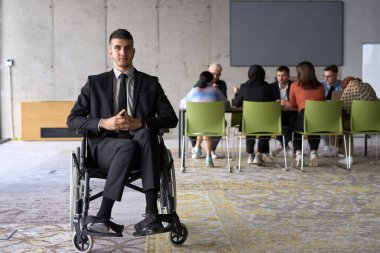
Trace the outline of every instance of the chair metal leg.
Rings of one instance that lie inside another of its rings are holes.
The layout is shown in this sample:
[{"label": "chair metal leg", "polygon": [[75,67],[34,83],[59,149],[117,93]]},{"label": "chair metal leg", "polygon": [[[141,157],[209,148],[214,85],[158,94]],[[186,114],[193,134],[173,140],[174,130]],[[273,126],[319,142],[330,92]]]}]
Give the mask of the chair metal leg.
[{"label": "chair metal leg", "polygon": [[181,158],[182,156],[181,161],[181,172],[184,173],[185,171],[185,138],[186,138],[184,134],[182,137],[182,153]]},{"label": "chair metal leg", "polygon": [[232,173],[232,169],[230,163],[229,148],[229,142],[228,137],[230,136],[226,136],[226,140],[227,154],[227,168],[230,173]]},{"label": "chair metal leg", "polygon": [[283,144],[284,152],[283,150],[284,154],[284,160],[285,164],[284,169],[286,171],[288,171],[287,164],[287,155],[285,143],[285,139],[284,135],[282,135],[283,139]]},{"label": "chair metal leg", "polygon": [[[348,156],[351,157],[352,157],[353,153],[352,155],[351,144],[351,137],[349,137],[349,143]],[[346,160],[347,164],[348,162],[349,167],[347,168],[351,169],[351,165],[348,160],[348,157]]]},{"label": "chair metal leg", "polygon": [[241,148],[242,142],[241,144],[242,140],[242,138],[240,135],[239,140],[239,155],[238,160],[239,158],[238,165],[238,172],[240,172],[241,168]]},{"label": "chair metal leg", "polygon": [[376,134],[376,151],[375,156],[377,160],[378,154],[378,140],[379,134]]},{"label": "chair metal leg", "polygon": [[[346,141],[345,135],[343,135],[344,145],[345,150],[346,162],[347,170],[351,169],[350,168],[349,159],[352,159],[350,158],[352,157],[348,158],[347,154]],[[348,137],[350,138],[349,134]]]},{"label": "chair metal leg", "polygon": [[304,163],[304,135],[302,135],[301,150],[301,171],[303,171]]},{"label": "chair metal leg", "polygon": [[377,132],[376,137],[376,141],[375,146],[376,144],[375,153],[375,160],[370,162],[372,163],[370,164],[375,164],[380,163],[380,161],[378,159],[378,143],[379,135]]}]

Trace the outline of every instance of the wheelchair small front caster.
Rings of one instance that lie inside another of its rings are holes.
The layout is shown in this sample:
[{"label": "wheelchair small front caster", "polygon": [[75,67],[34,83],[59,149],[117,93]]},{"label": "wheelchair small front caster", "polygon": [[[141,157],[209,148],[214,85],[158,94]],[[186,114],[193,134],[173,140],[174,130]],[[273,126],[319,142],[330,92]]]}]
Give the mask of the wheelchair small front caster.
[{"label": "wheelchair small front caster", "polygon": [[77,237],[75,232],[73,235],[72,241],[74,246],[77,251],[82,252],[90,252],[93,246],[93,239],[91,235],[87,235],[81,236],[80,240],[78,242]]},{"label": "wheelchair small front caster", "polygon": [[186,225],[185,226],[182,222],[181,225],[181,226],[178,232],[176,231],[172,231],[169,233],[169,237],[170,241],[171,242],[173,246],[178,246],[182,244],[186,241],[188,235],[188,231]]}]

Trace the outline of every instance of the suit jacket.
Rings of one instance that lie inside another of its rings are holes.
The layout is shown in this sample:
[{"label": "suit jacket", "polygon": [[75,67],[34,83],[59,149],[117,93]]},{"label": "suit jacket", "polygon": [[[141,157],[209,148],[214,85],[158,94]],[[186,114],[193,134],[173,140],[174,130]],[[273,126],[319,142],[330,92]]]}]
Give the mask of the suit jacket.
[{"label": "suit jacket", "polygon": [[[274,95],[275,93],[276,100],[280,100],[281,98],[281,97],[280,91],[279,84],[276,80],[276,82],[271,83],[271,85],[273,89]],[[288,86],[286,92],[287,100],[289,100],[289,95],[290,87],[292,83],[289,79],[287,82],[288,82]]]},{"label": "suit jacket", "polygon": [[[81,92],[67,120],[67,124],[70,129],[85,129],[89,131],[89,142],[92,155],[94,155],[94,151],[97,143],[107,135],[107,131],[98,131],[98,125],[101,118],[109,118],[113,116],[113,85],[114,73],[112,69],[110,72],[106,72],[98,75],[89,76],[87,81],[81,90]],[[135,68],[134,77],[133,101],[132,116],[143,120],[147,126],[157,132],[161,128],[175,128],[178,122],[178,119],[172,106],[166,96],[157,78],[138,71]]]}]

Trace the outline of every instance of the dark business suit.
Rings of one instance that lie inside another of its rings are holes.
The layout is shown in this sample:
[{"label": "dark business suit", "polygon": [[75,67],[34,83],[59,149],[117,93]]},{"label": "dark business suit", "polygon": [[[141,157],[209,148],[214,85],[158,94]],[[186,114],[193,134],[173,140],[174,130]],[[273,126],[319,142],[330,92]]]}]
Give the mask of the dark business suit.
[{"label": "dark business suit", "polygon": [[[287,147],[289,142],[292,138],[292,133],[297,115],[297,113],[293,112],[282,112],[281,115],[283,129],[285,140],[285,147]],[[271,83],[272,88],[276,98],[276,100],[281,100],[281,96],[280,91],[279,84],[276,80],[276,82]],[[286,100],[289,101],[289,93],[292,82],[292,81],[288,80],[288,86],[286,90]],[[281,143],[282,141],[282,137],[278,136],[277,138]]]},{"label": "dark business suit", "polygon": [[104,192],[104,197],[120,201],[122,194],[125,180],[128,176],[131,167],[136,161],[140,167],[144,191],[152,189],[159,189],[159,177],[160,161],[158,141],[156,136],[160,128],[175,128],[178,122],[178,119],[173,108],[167,98],[157,78],[135,70],[134,75],[133,101],[132,116],[141,120],[146,124],[147,128],[138,129],[130,139],[119,139],[116,132],[104,131],[98,129],[98,125],[101,118],[109,118],[113,116],[113,104],[114,100],[113,95],[113,81],[115,77],[113,70],[97,75],[89,76],[87,82],[83,88],[67,120],[67,125],[72,129],[87,129],[89,132],[89,145],[91,154],[100,167],[109,169]]}]

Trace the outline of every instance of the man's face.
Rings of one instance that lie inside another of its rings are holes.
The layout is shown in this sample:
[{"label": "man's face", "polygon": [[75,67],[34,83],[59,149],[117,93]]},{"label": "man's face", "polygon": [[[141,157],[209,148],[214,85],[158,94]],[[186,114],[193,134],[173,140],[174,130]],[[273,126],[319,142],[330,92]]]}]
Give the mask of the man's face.
[{"label": "man's face", "polygon": [[337,73],[331,72],[333,71],[324,71],[324,78],[326,82],[326,83],[330,85],[335,84],[335,83],[337,80]]},{"label": "man's face", "polygon": [[213,82],[213,83],[217,82],[220,78],[221,74],[221,69],[214,67],[209,67],[209,72],[212,73],[213,77],[214,77]]},{"label": "man's face", "polygon": [[114,67],[119,70],[123,72],[124,71],[131,67],[135,52],[132,41],[123,39],[119,39],[115,38],[111,40],[110,45],[108,52],[109,54],[112,58],[114,63]]},{"label": "man's face", "polygon": [[276,74],[277,80],[279,83],[279,84],[283,85],[287,84],[289,77],[288,73],[285,71],[277,71]]}]

